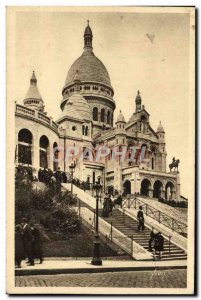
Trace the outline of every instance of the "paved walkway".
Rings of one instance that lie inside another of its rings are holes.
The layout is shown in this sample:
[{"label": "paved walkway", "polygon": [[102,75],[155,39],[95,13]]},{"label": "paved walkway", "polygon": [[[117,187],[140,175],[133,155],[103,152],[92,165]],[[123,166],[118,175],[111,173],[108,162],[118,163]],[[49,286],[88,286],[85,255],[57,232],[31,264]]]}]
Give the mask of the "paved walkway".
[{"label": "paved walkway", "polygon": [[182,269],[186,268],[187,264],[186,260],[170,261],[125,261],[103,260],[102,266],[95,266],[91,264],[91,259],[87,260],[77,260],[55,259],[50,260],[45,260],[42,264],[36,263],[35,266],[27,266],[23,260],[22,264],[22,268],[18,268],[14,271],[17,276],[24,275],[36,275],[59,274],[82,273],[88,273],[109,272],[127,271],[142,270],[154,270],[155,268],[166,269]]},{"label": "paved walkway", "polygon": [[23,276],[16,276],[15,283],[17,287],[118,287],[155,288],[186,288],[187,276],[187,270],[167,270],[161,271],[153,270],[151,271],[141,271],[119,272],[115,272],[96,274],[76,274],[54,275]]}]

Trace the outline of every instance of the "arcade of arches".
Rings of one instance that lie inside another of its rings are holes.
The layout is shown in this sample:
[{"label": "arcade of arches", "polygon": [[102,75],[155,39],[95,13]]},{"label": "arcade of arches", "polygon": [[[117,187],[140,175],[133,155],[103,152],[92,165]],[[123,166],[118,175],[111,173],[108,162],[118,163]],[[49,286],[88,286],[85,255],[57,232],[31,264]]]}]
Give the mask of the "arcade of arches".
[{"label": "arcade of arches", "polygon": [[[145,178],[141,181],[141,185],[140,194],[147,197],[153,198],[157,198],[157,199],[161,198],[161,197],[166,199],[167,200],[171,200],[175,199],[175,187],[173,183],[169,181],[166,183],[165,188],[164,190],[163,188],[163,184],[160,180],[156,180],[153,185],[153,188],[150,180],[146,178]],[[132,194],[131,193],[131,181],[127,180],[123,183],[123,187],[124,195]]]},{"label": "arcade of arches", "polygon": [[37,140],[33,139],[33,135],[30,130],[29,130],[25,128],[19,131],[18,136],[18,144],[16,148],[15,154],[15,158],[19,164],[29,165],[32,166],[34,162],[34,155],[37,156],[36,152],[34,152],[34,145],[36,145],[39,152],[38,155],[39,160],[38,167],[43,168],[51,168],[55,171],[57,170],[59,166],[58,162],[59,154],[58,146],[57,142],[54,142],[52,146],[51,145],[53,151],[54,159],[52,163],[50,160],[50,142],[47,136],[43,135],[38,139]]}]

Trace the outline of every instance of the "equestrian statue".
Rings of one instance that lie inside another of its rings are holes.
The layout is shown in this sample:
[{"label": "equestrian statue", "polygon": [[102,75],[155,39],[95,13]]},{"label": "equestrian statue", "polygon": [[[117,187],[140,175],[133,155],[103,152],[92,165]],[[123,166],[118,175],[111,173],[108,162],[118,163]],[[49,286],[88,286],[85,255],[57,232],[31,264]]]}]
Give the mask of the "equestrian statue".
[{"label": "equestrian statue", "polygon": [[170,165],[169,163],[170,173],[173,168],[175,169],[173,170],[178,172],[178,166],[180,162],[180,161],[178,158],[176,161],[175,157],[173,157],[172,162]]}]

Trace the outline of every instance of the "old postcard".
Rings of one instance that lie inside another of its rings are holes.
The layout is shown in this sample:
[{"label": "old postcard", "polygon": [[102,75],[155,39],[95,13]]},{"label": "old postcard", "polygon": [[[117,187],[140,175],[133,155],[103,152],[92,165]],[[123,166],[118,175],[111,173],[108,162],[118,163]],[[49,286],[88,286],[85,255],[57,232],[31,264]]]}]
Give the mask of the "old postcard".
[{"label": "old postcard", "polygon": [[195,85],[195,7],[89,7],[7,7],[7,293],[12,294],[161,294],[194,294],[195,278]]}]

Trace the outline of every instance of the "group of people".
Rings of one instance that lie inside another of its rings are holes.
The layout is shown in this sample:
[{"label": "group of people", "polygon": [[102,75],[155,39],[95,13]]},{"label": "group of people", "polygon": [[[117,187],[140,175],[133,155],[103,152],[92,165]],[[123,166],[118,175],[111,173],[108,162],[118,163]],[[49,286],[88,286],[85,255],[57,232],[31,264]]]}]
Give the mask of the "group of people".
[{"label": "group of people", "polygon": [[123,199],[120,193],[117,197],[118,198],[114,198],[111,194],[107,193],[106,193],[104,198],[103,205],[102,216],[104,217],[108,217],[112,215],[112,211],[116,206],[120,206],[122,209],[122,205]]},{"label": "group of people", "polygon": [[19,178],[21,181],[32,182],[34,180],[33,171],[32,167],[19,165],[15,168],[15,176]]},{"label": "group of people", "polygon": [[[149,251],[154,253],[153,254],[153,255],[155,259],[157,254],[159,255],[159,259],[162,259],[162,257],[164,246],[164,238],[159,230],[157,233],[153,226],[150,234],[149,245]],[[139,210],[137,214],[138,226],[138,230],[139,232],[141,228],[143,232],[144,230],[144,214],[142,206],[139,206]]]},{"label": "group of people", "polygon": [[164,238],[159,230],[159,232],[157,232],[153,227],[152,230],[150,234],[149,246],[149,250],[151,253],[152,251],[155,259],[157,254],[158,254],[160,260],[161,258],[162,260],[162,256],[164,248]]},{"label": "group of people", "polygon": [[44,182],[44,183],[48,184],[52,182],[62,183],[66,183],[68,182],[68,178],[66,172],[61,171],[59,167],[58,170],[53,172],[51,169],[45,169],[47,168],[42,169],[40,168],[38,172],[38,179],[40,182]]},{"label": "group of people", "polygon": [[17,268],[21,268],[21,261],[24,259],[28,258],[27,265],[32,266],[34,266],[34,259],[39,259],[40,264],[42,264],[43,260],[42,240],[42,236],[41,232],[37,226],[33,224],[28,224],[27,218],[23,218],[20,224],[15,225],[15,264]]}]

